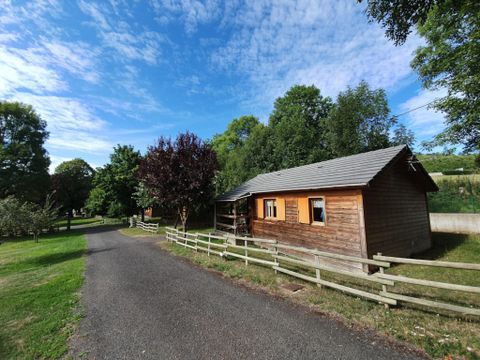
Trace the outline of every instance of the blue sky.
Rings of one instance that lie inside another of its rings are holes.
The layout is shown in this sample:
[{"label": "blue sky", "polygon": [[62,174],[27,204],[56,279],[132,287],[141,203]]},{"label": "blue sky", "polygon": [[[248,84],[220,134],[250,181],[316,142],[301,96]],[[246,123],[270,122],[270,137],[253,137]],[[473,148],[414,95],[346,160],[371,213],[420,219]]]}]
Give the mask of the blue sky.
[{"label": "blue sky", "polygon": [[[62,161],[77,157],[85,158],[92,166],[104,165],[115,143],[132,144],[143,153],[160,135],[175,136],[178,132],[190,130],[207,139],[224,130],[229,121],[238,116],[252,114],[266,122],[274,100],[294,84],[315,84],[324,94],[333,98],[348,86],[356,86],[363,78],[374,87],[383,87],[387,92],[393,114],[401,113],[429,102],[443,93],[422,90],[416,75],[409,66],[414,50],[423,42],[413,34],[402,47],[396,47],[387,39],[379,26],[368,22],[362,6],[354,0],[270,1],[162,0],[138,1],[116,0],[94,2],[67,0],[18,1],[0,0],[0,99],[16,100],[31,104],[47,122],[50,137],[46,145],[52,160],[52,169]],[[425,107],[401,117],[401,121],[414,130],[418,140],[429,139],[443,128],[443,116]]]}]

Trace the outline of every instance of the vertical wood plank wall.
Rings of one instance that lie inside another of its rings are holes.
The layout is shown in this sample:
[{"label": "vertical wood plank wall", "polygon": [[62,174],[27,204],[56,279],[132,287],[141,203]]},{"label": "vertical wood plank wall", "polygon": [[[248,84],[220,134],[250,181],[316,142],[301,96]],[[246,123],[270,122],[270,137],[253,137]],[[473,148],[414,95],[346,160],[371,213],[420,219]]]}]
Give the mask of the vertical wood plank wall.
[{"label": "vertical wood plank wall", "polygon": [[385,255],[405,257],[428,249],[431,245],[430,227],[427,202],[423,186],[415,181],[415,173],[409,169],[406,159],[401,159],[396,164],[373,180],[371,186],[364,191],[365,220],[367,241],[367,250],[370,257],[378,252],[382,252]]},{"label": "vertical wood plank wall", "polygon": [[[255,212],[252,222],[252,235],[260,238],[271,238],[296,245],[343,254],[362,256],[362,234],[364,223],[360,224],[361,219],[359,213],[358,199],[361,199],[361,190],[343,190],[337,191],[278,193],[256,195],[256,205],[260,199],[281,198],[285,199],[285,221],[279,220],[264,219]],[[325,226],[298,223],[298,198],[305,197],[312,197],[320,196],[325,198],[326,222]]]}]

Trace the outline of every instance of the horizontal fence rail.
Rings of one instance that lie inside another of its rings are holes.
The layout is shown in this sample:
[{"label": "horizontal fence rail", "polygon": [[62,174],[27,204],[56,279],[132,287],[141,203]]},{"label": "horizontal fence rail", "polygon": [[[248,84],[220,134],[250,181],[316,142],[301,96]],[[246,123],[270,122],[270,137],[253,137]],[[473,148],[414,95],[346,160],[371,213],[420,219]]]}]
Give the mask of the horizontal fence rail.
[{"label": "horizontal fence rail", "polygon": [[[393,291],[396,284],[406,284],[425,287],[480,294],[480,287],[413,278],[401,275],[384,273],[394,264],[405,264],[471,270],[480,270],[480,264],[413,259],[384,256],[380,253],[371,259],[332,253],[281,243],[276,240],[234,236],[220,236],[213,234],[184,232],[174,228],[166,227],[166,239],[191,250],[206,252],[208,256],[215,255],[228,259],[241,259],[245,264],[254,263],[266,266],[272,269],[277,273],[281,273],[323,286],[380,303],[386,306],[394,306],[400,303],[409,303],[429,308],[446,310],[466,315],[480,316],[480,309],[437,301],[403,294]],[[336,278],[330,276],[328,280],[321,276],[326,273],[332,275],[340,275],[354,282],[359,280],[380,286],[381,290],[370,287],[365,290],[338,283]],[[379,270],[371,274],[337,267],[331,264],[331,260],[342,262],[353,263],[359,266],[369,265]],[[302,273],[297,267],[310,270],[311,274]]]},{"label": "horizontal fence rail", "polygon": [[148,232],[157,233],[158,233],[159,229],[159,224],[157,223],[147,223],[139,221],[136,222],[136,227]]}]

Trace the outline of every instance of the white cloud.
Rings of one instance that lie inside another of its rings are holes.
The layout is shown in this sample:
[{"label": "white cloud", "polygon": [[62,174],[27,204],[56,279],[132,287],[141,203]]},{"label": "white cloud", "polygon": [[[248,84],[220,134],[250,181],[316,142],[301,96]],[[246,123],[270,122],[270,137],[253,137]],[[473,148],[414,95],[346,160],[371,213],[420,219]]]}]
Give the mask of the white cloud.
[{"label": "white cloud", "polygon": [[381,87],[391,90],[411,73],[409,63],[412,57],[412,53],[419,43],[419,39],[413,36],[403,47],[396,47],[384,37],[384,31],[375,24],[369,24],[361,6],[351,0],[333,1],[274,1],[264,0],[244,4],[230,11],[228,20],[224,18],[224,26],[233,26],[233,34],[226,44],[212,54],[212,64],[227,71],[239,74],[255,86],[246,98],[253,98],[251,105],[260,107],[264,104],[269,104],[294,84],[315,84],[326,95],[334,96],[348,86],[355,86],[360,80],[365,79],[374,87]]},{"label": "white cloud", "polygon": [[439,133],[444,129],[444,115],[440,112],[437,111],[430,106],[423,106],[425,105],[434,102],[434,101],[447,95],[447,90],[442,90],[436,91],[420,90],[416,95],[400,105],[401,112],[411,111],[403,116],[406,117],[409,127],[422,138],[430,137]]}]

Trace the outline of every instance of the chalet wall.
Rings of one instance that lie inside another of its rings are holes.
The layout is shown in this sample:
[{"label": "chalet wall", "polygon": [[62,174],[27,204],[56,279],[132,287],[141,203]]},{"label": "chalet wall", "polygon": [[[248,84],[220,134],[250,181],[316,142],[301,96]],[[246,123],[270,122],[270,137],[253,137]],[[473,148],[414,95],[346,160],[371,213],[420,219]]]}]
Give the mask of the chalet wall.
[{"label": "chalet wall", "polygon": [[[265,219],[255,210],[254,215],[251,226],[253,237],[270,238],[296,245],[343,254],[358,256],[362,256],[363,225],[363,214],[359,214],[362,204],[361,190],[344,190],[342,191],[325,191],[263,194],[255,196],[255,209],[261,204],[263,199],[279,198],[284,199],[285,209],[284,220],[275,220]],[[325,226],[299,223],[298,212],[298,199],[306,197],[318,197],[325,197],[326,221]]]},{"label": "chalet wall", "polygon": [[398,161],[395,165],[388,169],[372,182],[371,187],[364,191],[365,220],[367,241],[367,252],[369,257],[378,252],[392,256],[409,256],[427,249],[431,246],[430,228],[426,195],[422,185],[415,182],[413,170],[409,171],[406,159]]}]

